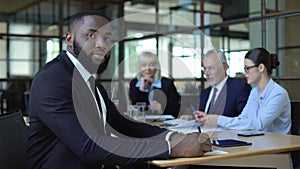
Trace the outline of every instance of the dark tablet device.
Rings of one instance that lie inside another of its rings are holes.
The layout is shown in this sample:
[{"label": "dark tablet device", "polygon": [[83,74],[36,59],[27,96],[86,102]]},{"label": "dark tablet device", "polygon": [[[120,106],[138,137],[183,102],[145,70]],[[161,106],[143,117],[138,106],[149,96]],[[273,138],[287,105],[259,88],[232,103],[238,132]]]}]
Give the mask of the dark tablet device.
[{"label": "dark tablet device", "polygon": [[217,140],[211,140],[212,144],[213,145],[221,147],[229,147],[242,146],[251,145],[252,143],[239,140],[229,139],[219,139]]},{"label": "dark tablet device", "polygon": [[264,133],[262,132],[257,131],[253,132],[249,132],[239,133],[236,135],[246,137],[255,136],[264,135]]}]

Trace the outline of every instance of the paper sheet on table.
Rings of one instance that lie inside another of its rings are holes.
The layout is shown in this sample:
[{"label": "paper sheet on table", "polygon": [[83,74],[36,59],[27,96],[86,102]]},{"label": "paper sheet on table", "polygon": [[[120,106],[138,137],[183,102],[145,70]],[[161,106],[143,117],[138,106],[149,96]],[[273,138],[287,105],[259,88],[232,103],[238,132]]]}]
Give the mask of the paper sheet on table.
[{"label": "paper sheet on table", "polygon": [[219,127],[214,127],[202,125],[201,126],[200,123],[196,122],[193,120],[188,121],[180,119],[175,119],[173,120],[169,120],[164,122],[162,125],[166,124],[170,125],[167,128],[171,130],[181,132],[187,134],[187,133],[198,132],[198,128],[196,128],[200,125],[201,130],[201,132],[205,133],[211,131],[218,131],[225,130]]},{"label": "paper sheet on table", "polygon": [[147,121],[163,121],[173,119],[175,118],[171,115],[145,115],[146,122]]},{"label": "paper sheet on table", "polygon": [[204,153],[204,156],[208,156],[221,155],[227,154],[229,153],[225,151],[219,150],[214,149],[213,151]]}]

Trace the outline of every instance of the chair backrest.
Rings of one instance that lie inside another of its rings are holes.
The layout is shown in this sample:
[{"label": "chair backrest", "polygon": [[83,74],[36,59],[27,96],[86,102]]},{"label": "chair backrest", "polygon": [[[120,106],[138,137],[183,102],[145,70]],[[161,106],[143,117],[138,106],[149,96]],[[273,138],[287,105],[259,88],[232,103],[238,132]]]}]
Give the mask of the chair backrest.
[{"label": "chair backrest", "polygon": [[27,134],[28,130],[24,122],[22,113],[21,111],[17,111],[17,112],[11,114],[5,115],[0,117],[0,168],[9,169],[20,169],[24,168],[25,164],[26,155],[27,139]]},{"label": "chair backrest", "polygon": [[28,112],[29,106],[29,91],[25,91],[24,94],[24,98],[25,112],[23,112],[23,115],[28,116],[29,116],[29,110]]},{"label": "chair backrest", "polygon": [[291,115],[292,123],[291,130],[291,134],[296,135],[300,135],[300,100],[296,100],[298,101],[291,101]]},{"label": "chair backrest", "polygon": [[[300,135],[300,100],[294,100],[292,101],[291,102],[291,118],[292,122],[291,129],[291,134],[296,135]],[[300,162],[299,158],[300,154],[300,151],[293,151],[291,154],[293,166],[295,168],[299,168],[300,166]]]}]

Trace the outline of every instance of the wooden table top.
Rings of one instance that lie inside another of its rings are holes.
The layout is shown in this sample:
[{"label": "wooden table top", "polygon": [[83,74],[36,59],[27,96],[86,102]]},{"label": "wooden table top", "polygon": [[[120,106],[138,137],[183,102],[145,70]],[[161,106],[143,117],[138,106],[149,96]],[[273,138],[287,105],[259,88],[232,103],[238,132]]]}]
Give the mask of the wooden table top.
[{"label": "wooden table top", "polygon": [[164,160],[155,160],[149,161],[149,163],[157,166],[162,167],[181,165],[191,164],[211,161],[216,160],[221,160],[242,157],[264,154],[280,153],[293,151],[300,150],[300,136],[272,133],[266,132],[265,135],[260,136],[246,137],[238,136],[237,133],[244,132],[246,131],[223,130],[225,131],[218,131],[208,132],[212,140],[223,138],[227,138],[241,140],[253,143],[251,145],[235,147],[220,148],[222,147],[213,146],[214,149],[220,150],[228,152],[228,154],[208,156],[199,157],[191,158],[180,158]]}]

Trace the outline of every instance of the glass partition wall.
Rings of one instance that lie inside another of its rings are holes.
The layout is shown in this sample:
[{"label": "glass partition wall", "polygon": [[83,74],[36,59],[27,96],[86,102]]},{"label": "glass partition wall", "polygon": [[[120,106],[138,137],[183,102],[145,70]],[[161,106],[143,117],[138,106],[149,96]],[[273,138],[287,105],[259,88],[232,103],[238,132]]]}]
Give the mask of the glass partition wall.
[{"label": "glass partition wall", "polygon": [[[114,41],[109,68],[104,74],[99,77],[114,101],[120,105],[128,104],[128,89],[129,81],[137,74],[136,63],[137,55],[143,51],[148,50],[157,54],[160,62],[163,75],[174,79],[178,91],[186,101],[183,105],[183,113],[191,111],[186,108],[188,104],[198,104],[199,92],[208,86],[201,70],[201,57],[207,50],[215,48],[225,52],[229,66],[228,76],[243,79],[243,61],[245,53],[250,49],[256,47],[265,47],[270,51],[278,54],[281,63],[279,67],[273,74],[274,79],[287,89],[292,100],[300,100],[299,90],[300,76],[297,70],[299,66],[300,43],[297,37],[300,17],[300,6],[297,0],[230,0],[226,1],[218,0],[132,0],[128,1],[106,0],[100,2],[91,0],[87,1],[73,0],[52,0],[34,1],[26,0],[23,5],[13,11],[6,11],[0,8],[0,63],[1,114],[10,112],[17,108],[25,109],[25,105],[20,104],[23,100],[23,93],[29,90],[32,78],[41,66],[55,57],[61,50],[65,49],[64,36],[66,32],[66,23],[68,16],[78,11],[89,9],[102,10],[116,23],[113,27]],[[126,111],[121,105],[122,111]]]}]

